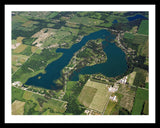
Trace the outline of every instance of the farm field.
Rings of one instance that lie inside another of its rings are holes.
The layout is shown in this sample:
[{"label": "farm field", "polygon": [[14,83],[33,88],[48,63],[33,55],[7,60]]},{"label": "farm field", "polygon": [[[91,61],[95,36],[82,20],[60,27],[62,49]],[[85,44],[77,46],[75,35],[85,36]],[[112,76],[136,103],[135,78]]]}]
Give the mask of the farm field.
[{"label": "farm field", "polygon": [[24,108],[25,102],[20,101],[16,100],[12,103],[12,115],[23,115],[24,111]]},{"label": "farm field", "polygon": [[133,84],[136,74],[135,70],[134,72],[133,72],[130,74],[129,75],[128,81],[129,85],[133,85]]},{"label": "farm field", "polygon": [[110,102],[109,100],[108,105],[104,113],[104,115],[111,115],[111,113],[116,105],[118,103],[111,101]]},{"label": "farm field", "polygon": [[107,89],[106,84],[102,84],[102,83],[95,82],[88,80],[84,87],[83,88],[78,98],[80,103],[81,103],[90,109],[92,109],[97,111],[101,113],[104,111],[104,108],[107,103],[108,103],[109,99],[109,97],[111,94],[112,93],[108,92],[108,87]]},{"label": "farm field", "polygon": [[68,103],[64,101],[60,101],[52,99],[48,99],[42,95],[36,94],[30,91],[26,91],[21,89],[15,88],[17,87],[12,87],[12,92],[13,90],[12,97],[12,114],[15,115],[37,115],[37,114],[39,115],[47,113],[54,113],[52,114],[60,113],[64,113],[66,109],[67,104]]},{"label": "farm field", "polygon": [[148,28],[149,24],[148,26],[148,20],[143,20],[140,25],[139,30],[138,28],[138,33],[141,34],[148,35],[148,30],[149,26]]},{"label": "farm field", "polygon": [[94,19],[86,17],[79,17],[75,16],[71,18],[68,22],[71,22],[72,24],[72,22],[76,24],[82,24],[90,26],[93,25],[97,25],[103,23],[103,21],[102,20]]},{"label": "farm field", "polygon": [[127,115],[131,113],[133,107],[135,95],[135,91],[136,89],[135,87],[131,87],[131,88],[126,85],[120,84],[122,85],[119,85],[118,91],[111,95],[115,95],[116,96],[118,101],[116,102],[114,102],[110,100],[106,109],[104,113],[104,115]]},{"label": "farm field", "polygon": [[134,102],[135,92],[127,92],[122,94],[125,96],[122,97],[120,102],[120,106],[126,109],[130,112],[131,112]]},{"label": "farm field", "polygon": [[146,79],[148,76],[148,74],[146,70],[139,68],[135,68],[134,70],[136,71],[136,75],[134,80],[133,85],[141,87],[145,87]]},{"label": "farm field", "polygon": [[89,107],[92,102],[93,99],[96,93],[97,89],[92,87],[86,86],[84,86],[81,93],[80,94],[79,98],[79,102],[83,104],[84,106]]},{"label": "farm field", "polygon": [[136,92],[135,100],[132,111],[132,115],[141,115],[142,112],[145,111],[144,113],[148,115],[149,114],[148,110],[149,106],[148,108],[148,103],[147,103],[149,98],[148,95],[148,91],[140,88],[138,88]]}]

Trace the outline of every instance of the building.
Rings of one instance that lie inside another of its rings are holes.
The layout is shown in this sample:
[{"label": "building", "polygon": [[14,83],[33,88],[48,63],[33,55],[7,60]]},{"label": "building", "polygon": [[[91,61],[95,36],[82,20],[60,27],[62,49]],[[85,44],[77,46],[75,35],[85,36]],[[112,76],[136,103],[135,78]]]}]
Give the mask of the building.
[{"label": "building", "polygon": [[19,81],[15,81],[15,82],[11,84],[14,86],[21,86],[23,84]]},{"label": "building", "polygon": [[108,91],[113,93],[117,91],[118,91],[118,86],[113,86],[115,87],[110,86],[108,89]]},{"label": "building", "polygon": [[128,77],[129,76],[126,76],[124,77],[118,81],[120,84],[126,84]]},{"label": "building", "polygon": [[110,96],[109,99],[115,102],[117,102],[118,101],[116,96]]}]

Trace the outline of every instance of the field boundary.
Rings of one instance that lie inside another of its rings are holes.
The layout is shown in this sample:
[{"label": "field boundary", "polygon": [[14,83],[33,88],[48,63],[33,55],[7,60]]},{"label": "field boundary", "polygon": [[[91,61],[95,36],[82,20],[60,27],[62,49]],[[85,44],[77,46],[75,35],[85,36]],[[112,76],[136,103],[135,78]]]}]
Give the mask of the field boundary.
[{"label": "field boundary", "polygon": [[[22,87],[24,88],[19,88],[15,86],[12,85],[13,87],[26,91],[39,95],[44,97],[45,94],[40,94],[40,93],[27,90],[27,88]],[[65,103],[69,103],[66,101],[65,101],[51,97],[50,99],[51,99]]]}]

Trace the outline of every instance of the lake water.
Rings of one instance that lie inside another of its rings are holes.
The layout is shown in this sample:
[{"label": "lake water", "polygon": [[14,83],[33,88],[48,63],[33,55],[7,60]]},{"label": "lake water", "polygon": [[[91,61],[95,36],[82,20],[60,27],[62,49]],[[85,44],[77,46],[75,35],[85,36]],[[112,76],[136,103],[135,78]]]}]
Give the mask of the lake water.
[{"label": "lake water", "polygon": [[138,14],[136,15],[131,17],[127,17],[128,21],[132,21],[138,19],[148,19],[148,18],[142,15]]},{"label": "lake water", "polygon": [[72,76],[71,80],[78,80],[78,76],[81,72],[81,74],[86,74],[101,73],[109,77],[112,77],[120,75],[126,71],[127,69],[127,63],[125,57],[125,53],[113,43],[111,43],[109,42],[115,38],[115,35],[112,35],[109,31],[102,29],[104,30],[97,31],[88,35],[89,36],[84,36],[82,40],[78,43],[74,44],[70,49],[62,49],[60,48],[55,51],[57,52],[61,52],[63,53],[62,57],[55,61],[54,61],[48,65],[45,69],[46,73],[44,74],[41,73],[33,77],[28,79],[28,81],[24,84],[29,85],[31,85],[48,89],[59,89],[53,81],[58,79],[61,75],[61,72],[63,68],[67,65],[73,56],[75,52],[76,52],[80,49],[90,40],[95,40],[100,38],[103,39],[107,38],[107,41],[102,42],[103,44],[103,48],[107,55],[107,60],[105,63],[92,66],[89,67],[87,66],[81,69],[80,72],[75,71]]},{"label": "lake water", "polygon": [[119,21],[115,20],[112,22],[113,24],[118,23],[118,22]]}]

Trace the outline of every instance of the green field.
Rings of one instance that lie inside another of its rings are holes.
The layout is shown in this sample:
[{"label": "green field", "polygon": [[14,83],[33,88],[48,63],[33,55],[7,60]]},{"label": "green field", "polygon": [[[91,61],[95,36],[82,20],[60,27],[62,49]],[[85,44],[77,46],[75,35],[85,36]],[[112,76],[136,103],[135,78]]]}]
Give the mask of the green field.
[{"label": "green field", "polygon": [[82,24],[91,26],[92,25],[98,25],[104,22],[102,20],[94,19],[86,17],[79,17],[75,16],[73,17],[68,21],[71,22],[78,24]]},{"label": "green field", "polygon": [[79,102],[83,104],[84,106],[89,107],[94,97],[97,90],[98,89],[94,88],[88,86],[84,86],[81,93],[80,92],[79,98]]},{"label": "green field", "polygon": [[145,87],[145,83],[147,75],[148,75],[146,70],[139,68],[135,68],[134,70],[136,71],[136,75],[134,79],[133,85],[143,87]]},{"label": "green field", "polygon": [[[12,88],[12,108],[13,114],[18,114],[18,115],[22,114],[27,115],[39,115],[47,113],[52,113],[56,114],[57,113],[61,113],[61,114],[65,112],[66,108],[67,102],[55,100],[56,99],[49,99],[43,96],[36,94],[32,92],[26,91],[13,87]],[[20,105],[18,108],[17,104]],[[18,110],[19,109],[21,110]]]},{"label": "green field", "polygon": [[140,25],[138,31],[139,35],[140,34],[148,35],[149,31],[148,32],[149,27],[149,23],[148,20],[143,20]]},{"label": "green field", "polygon": [[104,111],[104,108],[107,103],[108,103],[110,94],[112,93],[108,92],[108,90],[106,86],[106,84],[102,84],[102,83],[95,82],[88,80],[84,87],[83,88],[78,98],[80,103],[91,109],[95,110],[101,113]]},{"label": "green field", "polygon": [[149,103],[147,99],[144,104],[144,106],[142,114],[148,115],[149,113]]},{"label": "green field", "polygon": [[12,85],[12,104],[15,100],[24,101],[25,101],[23,97],[23,95],[25,91],[14,87]]},{"label": "green field", "polygon": [[106,109],[104,113],[104,115],[110,115],[112,111],[116,105],[117,103],[110,100]]},{"label": "green field", "polygon": [[[143,106],[147,99],[148,100],[149,99],[148,94],[148,90],[143,90],[145,89],[138,88],[136,92],[135,100],[134,103],[132,111],[132,115],[141,115],[141,114],[143,110]],[[147,109],[146,111],[146,109],[149,107],[147,106],[145,106],[145,110],[144,110],[146,114]],[[147,105],[149,105],[148,102]]]},{"label": "green field", "polygon": [[146,56],[148,57],[148,44],[149,46],[148,41],[148,37],[147,35],[137,34],[125,33],[124,36],[124,41],[127,46],[137,51],[137,55]]}]

